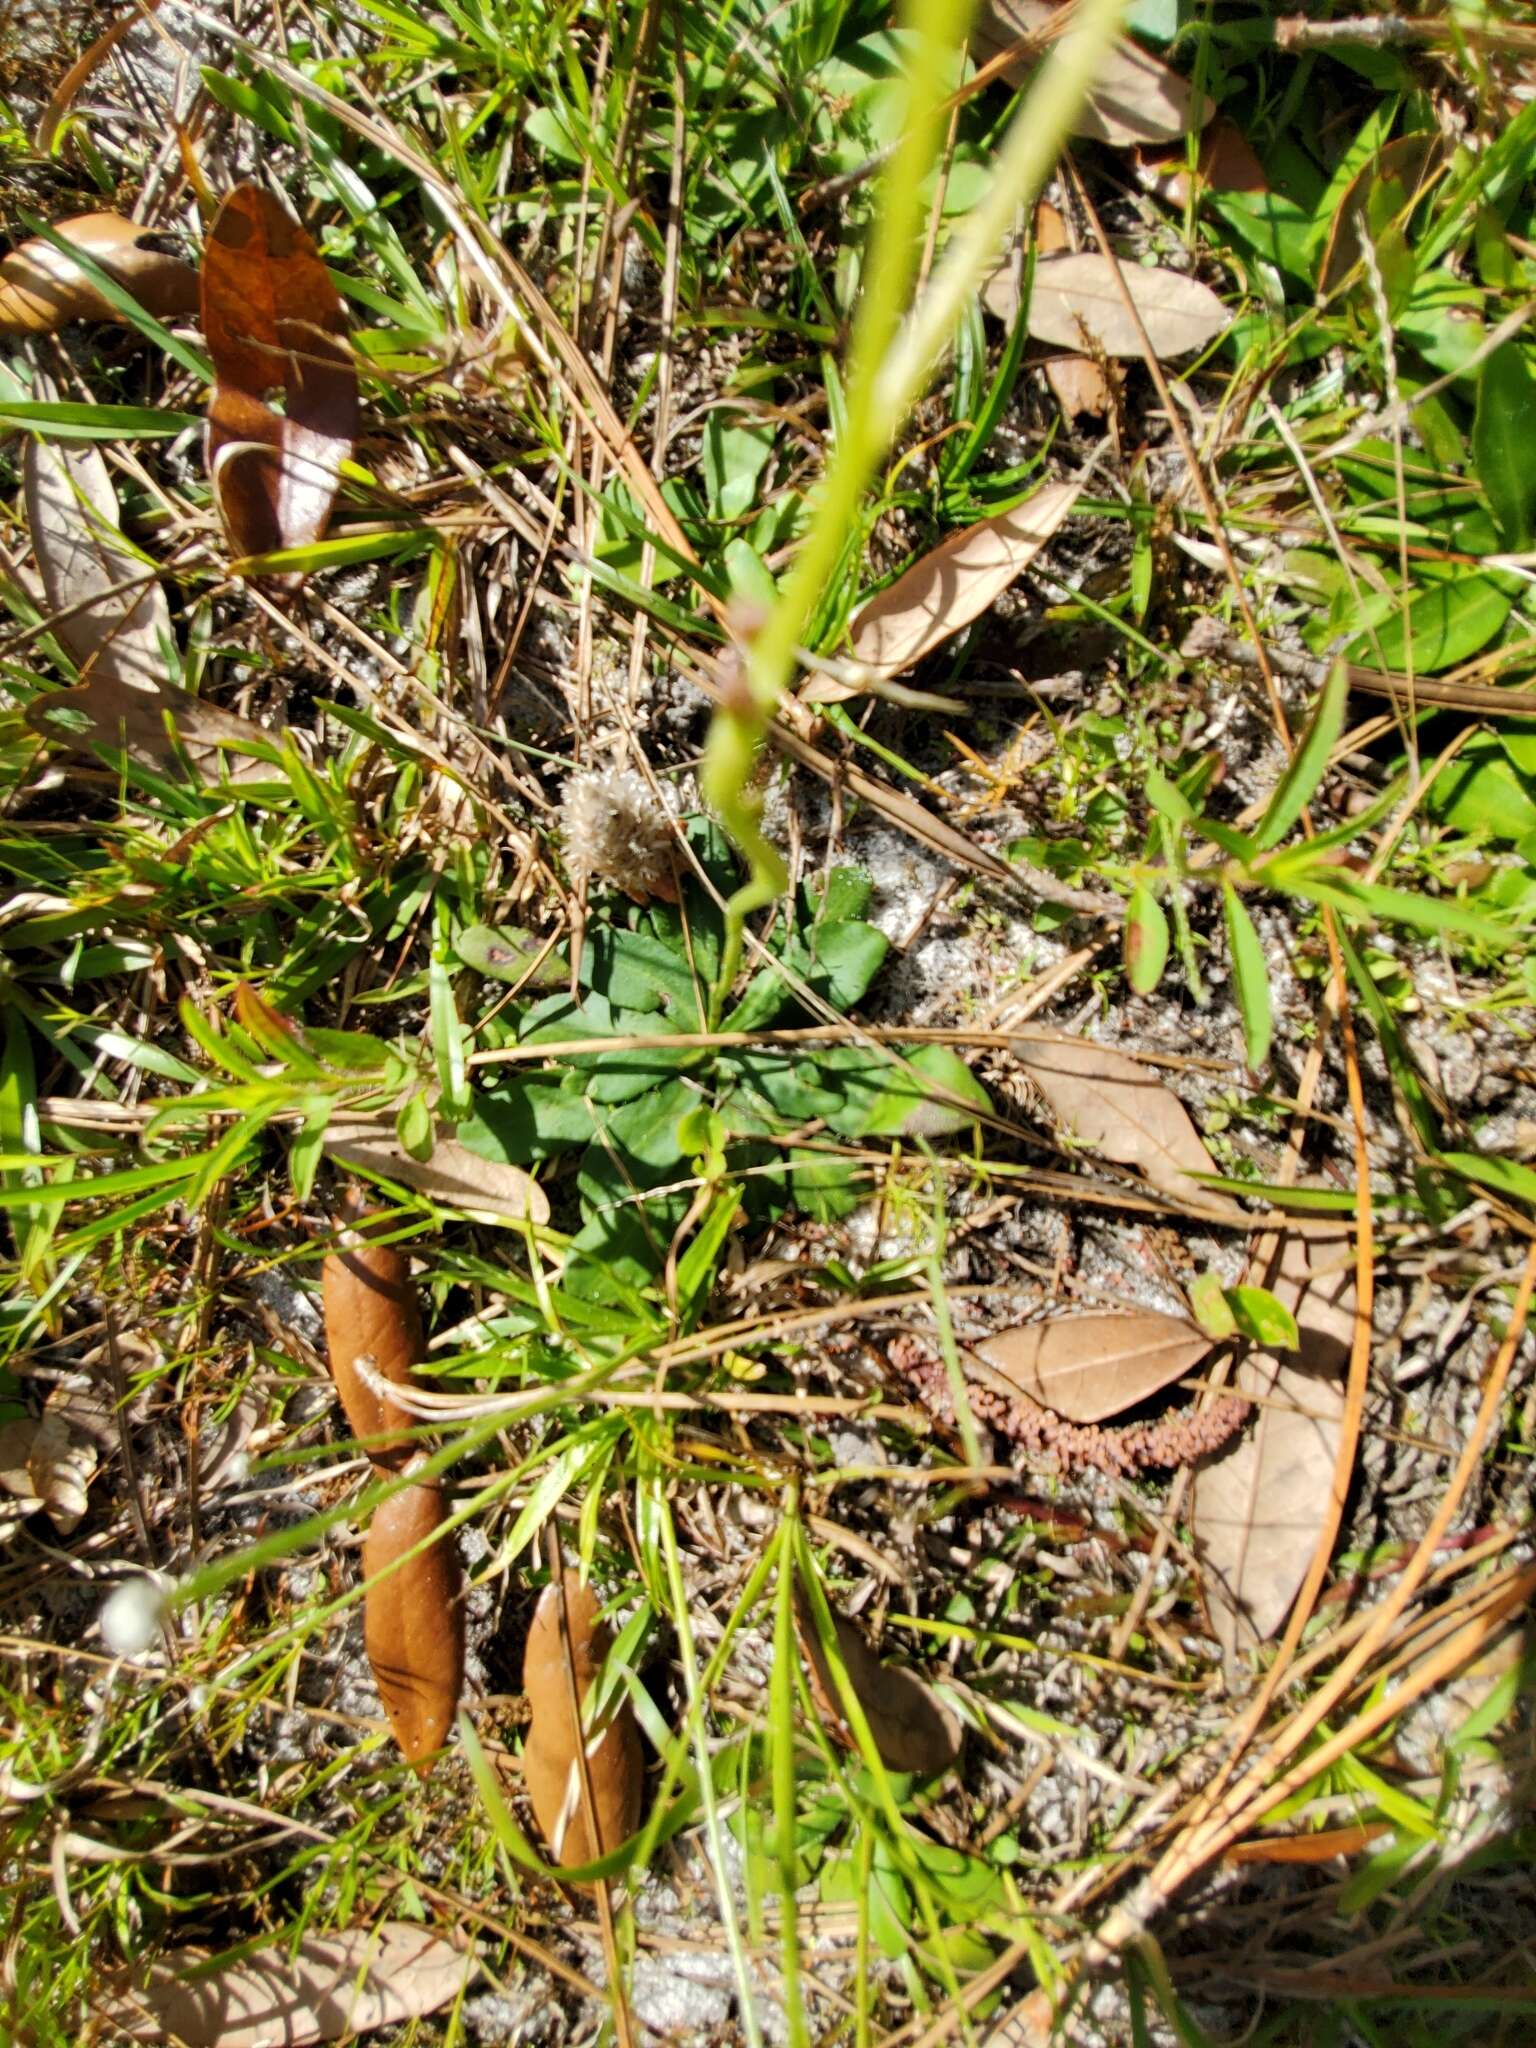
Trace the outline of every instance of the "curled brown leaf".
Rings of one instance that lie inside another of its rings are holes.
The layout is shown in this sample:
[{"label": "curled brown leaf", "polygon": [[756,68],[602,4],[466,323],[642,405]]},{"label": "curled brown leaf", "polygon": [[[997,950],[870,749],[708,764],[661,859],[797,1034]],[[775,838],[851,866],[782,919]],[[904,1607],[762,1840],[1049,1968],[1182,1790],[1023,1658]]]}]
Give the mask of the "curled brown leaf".
[{"label": "curled brown leaf", "polygon": [[453,1723],[462,1686],[464,1646],[461,1573],[450,1538],[441,1537],[381,1580],[380,1572],[430,1538],[445,1518],[442,1490],[434,1483],[412,1485],[381,1503],[370,1524],[363,1551],[365,1646],[392,1732],[405,1759],[420,1771],[442,1746]]},{"label": "curled brown leaf", "polygon": [[[643,1788],[643,1766],[638,1731],[629,1701],[621,1695],[594,1721],[584,1709],[611,1644],[594,1591],[568,1569],[561,1585],[552,1583],[541,1595],[532,1620],[524,1657],[524,1682],[532,1717],[523,1757],[525,1780],[535,1817],[556,1862],[568,1868],[587,1864],[623,1841],[638,1826]],[[584,1746],[592,1809],[584,1798],[577,1753]],[[586,1723],[584,1745],[572,1712],[572,1681]]]},{"label": "curled brown leaf", "polygon": [[[53,231],[84,253],[157,319],[194,312],[199,298],[197,271],[163,246],[164,239],[152,230],[111,213],[91,213],[56,223]],[[52,333],[74,320],[119,321],[123,316],[78,263],[55,245],[38,237],[21,243],[0,259],[0,335],[19,336]]]}]

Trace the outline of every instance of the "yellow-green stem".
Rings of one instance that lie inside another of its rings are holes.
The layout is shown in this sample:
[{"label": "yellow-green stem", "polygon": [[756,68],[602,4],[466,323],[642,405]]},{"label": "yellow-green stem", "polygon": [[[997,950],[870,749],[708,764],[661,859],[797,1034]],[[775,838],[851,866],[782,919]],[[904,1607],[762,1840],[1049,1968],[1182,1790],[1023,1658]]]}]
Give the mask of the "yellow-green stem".
[{"label": "yellow-green stem", "polygon": [[871,476],[932,373],[971,296],[994,264],[1018,211],[1035,198],[1049,173],[1099,62],[1118,26],[1124,0],[1081,0],[1009,129],[987,194],[955,232],[920,301],[900,320],[917,264],[923,184],[937,157],[949,60],[963,42],[973,0],[907,0],[902,23],[916,34],[901,144],[884,178],[851,345],[844,426],[819,490],[812,524],[777,602],[746,648],[747,687],[714,714],[701,774],[702,792],[750,864],[750,879],[728,902],[720,972],[713,992],[711,1025],[717,1025],[740,964],[745,918],[788,886],[783,861],[761,830],[761,804],[750,788],[758,749],[794,669],[795,653],[846,540]]}]

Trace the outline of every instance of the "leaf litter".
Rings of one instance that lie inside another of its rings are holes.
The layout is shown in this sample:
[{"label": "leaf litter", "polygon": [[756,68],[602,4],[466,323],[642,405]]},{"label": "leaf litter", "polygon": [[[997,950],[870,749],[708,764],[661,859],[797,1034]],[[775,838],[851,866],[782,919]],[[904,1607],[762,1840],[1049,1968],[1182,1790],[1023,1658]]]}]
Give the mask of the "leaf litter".
[{"label": "leaf litter", "polygon": [[[1139,358],[1145,353],[1142,332],[1159,360],[1202,351],[1231,325],[1232,314],[1215,293],[1198,279],[1165,266],[1128,264],[1095,252],[1063,253],[1039,257],[1035,264],[1025,318],[1030,338],[1075,351],[1092,350],[1112,357]],[[1020,313],[1018,268],[1010,256],[994,272],[983,288],[984,303],[997,317],[1011,324]],[[1127,309],[1115,279],[1116,268],[1141,324]]]},{"label": "leaf litter", "polygon": [[[1210,103],[1184,77],[1130,39],[1124,37],[1104,52],[1085,102],[1073,122],[1074,134],[1113,145],[1168,142],[1203,124],[1211,115]],[[1063,11],[1055,0],[985,0],[971,34],[971,50],[979,62],[992,58],[1023,38],[1042,43],[1056,31]],[[1014,87],[1027,84],[1036,64],[1033,56],[1012,60],[1001,75]]]},{"label": "leaf litter", "polygon": [[1183,1204],[1194,1203],[1207,1213],[1240,1222],[1244,1213],[1227,1196],[1202,1186],[1198,1175],[1218,1175],[1218,1169],[1182,1103],[1148,1065],[1123,1052],[1086,1040],[1033,1032],[1010,1040],[1011,1049],[1064,1133],[1114,1163],[1138,1170],[1152,1186]]},{"label": "leaf litter", "polygon": [[[1065,1103],[1059,1110],[1055,1105],[1051,1105],[1057,1128],[1061,1131],[1069,1144],[1084,1142],[1095,1146],[1103,1158],[1114,1164],[1125,1164],[1130,1171],[1140,1173],[1150,1186],[1159,1186],[1159,1175],[1164,1176],[1165,1190],[1171,1197],[1182,1205],[1187,1203],[1190,1210],[1199,1215],[1209,1216],[1213,1213],[1214,1200],[1209,1191],[1203,1188],[1198,1177],[1201,1173],[1211,1171],[1214,1163],[1195,1132],[1197,1151],[1184,1154],[1182,1163],[1169,1166],[1168,1160],[1177,1160],[1180,1153],[1179,1145],[1173,1144],[1160,1164],[1158,1160],[1159,1147],[1153,1144],[1152,1151],[1154,1155],[1150,1162],[1143,1149],[1143,1140],[1136,1138],[1128,1138],[1123,1127],[1127,1119],[1134,1124],[1135,1120],[1125,1101],[1116,1104],[1114,1116],[1109,1119],[1111,1123],[1119,1123],[1122,1128],[1106,1130],[1097,1140],[1088,1135],[1091,1121],[1080,1102],[1075,1108]],[[1033,1852],[1042,1842],[1048,1850],[1064,1839],[1059,1831],[1053,1832],[1051,1817],[1052,1808],[1048,1798],[1039,1798],[1031,1802],[1020,1818],[1021,1837]],[[1124,1248],[1128,1249],[1133,1243],[1138,1254],[1143,1253],[1154,1260],[1160,1256],[1174,1256],[1169,1248],[1177,1233],[1160,1225],[1154,1231],[1149,1232],[1145,1242],[1134,1234],[1134,1226],[1128,1226],[1122,1234]],[[1177,1737],[1179,1725],[1175,1719],[1170,1726],[1163,1724],[1160,1718],[1148,1713],[1143,1716],[1137,1710],[1145,1705],[1145,1692],[1137,1696],[1135,1706],[1126,1708],[1126,1713],[1138,1739],[1152,1731],[1159,1739],[1170,1731]],[[947,1584],[945,1574],[949,1568],[947,1562],[943,1570],[937,1569],[926,1559],[920,1568],[923,1574],[922,1580],[914,1592],[914,1599],[920,1596],[931,1601],[942,1601]],[[1030,1452],[1038,1450],[1043,1460],[1048,1461],[1053,1448],[1074,1440],[1058,1432],[1048,1443],[1045,1439],[1021,1438]],[[899,1562],[903,1562],[893,1532],[889,1533],[877,1523],[874,1527],[875,1539],[888,1554],[896,1556]],[[396,1142],[393,1126],[387,1120],[381,1119],[372,1134],[381,1140],[386,1150]],[[1088,1228],[1081,1219],[1072,1215],[1069,1203],[1063,1207],[1068,1229],[1082,1239],[1088,1235]],[[1134,1043],[1138,1034],[1138,1022],[1147,1022],[1147,1012],[1131,1009],[1128,1019],[1128,1042]],[[933,1809],[935,1825],[948,1825],[953,1819],[955,1814],[948,1808],[941,1806]],[[1128,1741],[1125,1756],[1115,1756],[1114,1762],[1128,1770],[1143,1768],[1139,1758],[1134,1764],[1130,1760],[1130,1745]],[[1140,1465],[1117,1464],[1110,1462],[1099,1468],[1114,1474],[1143,1469]],[[1287,1043],[1287,1035],[1282,1028],[1277,1028],[1277,1036],[1281,1042],[1277,1050],[1277,1059],[1283,1059],[1295,1042]],[[460,1201],[450,1199],[444,1203],[445,1207],[459,1215],[471,1215],[476,1213]],[[964,1573],[962,1583],[964,1592],[968,1595],[974,1591],[977,1581],[970,1573]],[[854,757],[850,753],[848,789],[855,790],[854,778],[860,771],[853,764]],[[1131,1504],[1130,1495],[1125,1495],[1122,1500],[1134,1524],[1137,1512]],[[1139,417],[1132,408],[1128,423],[1133,433],[1140,427]],[[702,1568],[698,1554],[689,1554],[687,1561],[691,1573],[695,1567]],[[890,1498],[876,1489],[870,1489],[870,1499],[874,1502],[882,1502]],[[1110,1083],[1126,1081],[1123,1072],[1117,1077],[1106,1069],[1107,1077]],[[349,795],[363,796],[362,783],[355,783],[349,791]],[[526,1211],[527,1199],[514,1187],[513,1202],[520,1200]],[[643,716],[651,710],[649,705],[640,700],[635,707]],[[1242,1213],[1234,1207],[1230,1217],[1222,1220],[1239,1221]],[[599,916],[603,915],[603,900],[600,891],[596,895]],[[1003,1765],[1003,1760],[988,1756],[987,1767],[991,1771],[995,1762]],[[878,1694],[884,1690],[884,1680],[877,1677],[874,1682]],[[366,832],[374,822],[371,813],[363,812],[369,822],[361,828]],[[456,1232],[455,1243],[462,1246],[465,1234],[461,1230]],[[923,651],[927,652],[942,644],[941,639],[935,639]],[[477,900],[476,909],[489,912],[490,906]],[[1135,385],[1133,380],[1130,385],[1132,407],[1134,408]],[[403,1182],[408,1182],[408,1173],[402,1170],[398,1177]],[[1138,1103],[1130,1106],[1139,1112],[1145,1110],[1145,1105]],[[1069,1003],[1063,1005],[1062,1014],[1066,1014],[1074,1007]],[[975,1278],[988,1271],[985,1267],[976,1268]],[[518,898],[517,915],[532,914],[524,912]],[[1063,1844],[1066,1854],[1075,1853],[1070,1845]],[[814,860],[816,850],[814,840],[809,850]],[[958,987],[961,978],[951,974],[951,979]],[[1155,1077],[1149,1074],[1151,1085],[1160,1086]],[[1106,1225],[1104,1241],[1108,1241],[1111,1232]],[[1042,1096],[1049,1100],[1048,1089],[1041,1088]],[[858,1526],[864,1528],[871,1525],[861,1519]],[[887,729],[883,735],[887,742],[892,738]],[[968,1530],[961,1540],[968,1543],[970,1534]],[[1108,1091],[1112,1098],[1115,1094],[1115,1087],[1111,1085]],[[1170,593],[1160,588],[1159,599]],[[278,1797],[274,1795],[272,1803],[275,1809],[278,1805]],[[263,1227],[274,1219],[263,1217]],[[971,509],[959,516],[971,518]],[[539,914],[546,910],[548,905],[539,905]],[[370,993],[377,999],[377,984]],[[235,549],[236,543],[232,533],[231,548]],[[964,1215],[963,1208],[957,1207],[957,1214]],[[1074,1317],[1069,1320],[1075,1322],[1086,1319]],[[898,746],[905,744],[904,740],[897,738]],[[498,910],[506,909],[506,904],[498,905]],[[690,1577],[690,1591],[694,1586],[694,1580]],[[643,692],[633,693],[643,699]],[[276,1220],[280,1226],[282,1219],[280,1215]],[[530,474],[534,474],[534,466],[530,466]],[[935,1539],[935,1555],[939,1554]],[[952,1553],[945,1552],[946,1561]],[[1216,1014],[1219,1019],[1222,1014],[1219,1009]],[[1169,1089],[1170,1099],[1176,1100]],[[940,1608],[927,1611],[946,1611]],[[997,866],[1004,866],[999,858]],[[1103,1588],[1094,1588],[1096,1593]],[[1029,1867],[1027,1862],[1021,1868]],[[1109,999],[1112,1004],[1115,997]]]},{"label": "leaf litter", "polygon": [[1349,1232],[1342,1230],[1262,1236],[1254,1249],[1250,1277],[1275,1295],[1295,1318],[1299,1341],[1296,1352],[1252,1350],[1239,1363],[1233,1386],[1256,1403],[1252,1430],[1202,1465],[1195,1486],[1194,1539],[1215,1627],[1230,1668],[1237,1654],[1272,1636],[1282,1625],[1306,1571],[1332,1496],[1335,1457],[1344,1409],[1344,1380],[1355,1329],[1355,1274]]},{"label": "leaf litter", "polygon": [[1190,1373],[1211,1350],[1211,1340],[1179,1318],[1149,1310],[1064,1315],[998,1332],[974,1345],[978,1354],[1009,1386],[1069,1420],[1090,1424],[1121,1412]]},{"label": "leaf litter", "polygon": [[[308,233],[264,187],[240,185],[224,200],[207,238],[201,273],[202,325],[218,379],[209,398],[205,459],[232,552],[241,559],[315,544],[326,531],[343,464],[353,453],[359,426],[358,387],[342,302]],[[273,390],[284,398],[281,412],[266,402]],[[277,579],[289,587],[299,578],[290,570]]]},{"label": "leaf litter", "polygon": [[372,1927],[301,1936],[296,1945],[279,1944],[237,1961],[220,1962],[195,1949],[172,1950],[129,1984],[113,1987],[106,1999],[113,2021],[132,2042],[178,2042],[189,2048],[298,2048],[350,2039],[434,2013],[460,1996],[478,1967],[474,1955],[413,1922],[385,1920]]},{"label": "leaf litter", "polygon": [[24,500],[37,567],[55,630],[85,678],[76,688],[40,694],[28,709],[29,723],[52,738],[68,738],[76,729],[69,721],[84,720],[83,741],[115,750],[162,771],[184,752],[197,763],[213,764],[219,751],[266,739],[259,729],[243,718],[204,703],[169,681],[178,659],[169,606],[156,574],[122,534],[118,497],[105,458],[95,446],[27,437],[22,459]]}]

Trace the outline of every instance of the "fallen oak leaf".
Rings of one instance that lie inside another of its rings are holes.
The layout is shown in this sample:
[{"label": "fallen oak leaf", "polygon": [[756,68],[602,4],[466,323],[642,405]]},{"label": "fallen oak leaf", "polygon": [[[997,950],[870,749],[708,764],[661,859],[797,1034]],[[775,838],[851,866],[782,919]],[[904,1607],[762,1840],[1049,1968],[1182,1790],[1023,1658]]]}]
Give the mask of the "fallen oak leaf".
[{"label": "fallen oak leaf", "polygon": [[88,1487],[99,1463],[96,1447],[70,1429],[61,1414],[47,1407],[41,1418],[17,1420],[0,1427],[0,1492],[9,1497],[3,1504],[7,1535],[25,1517],[37,1511],[45,1512],[60,1535],[70,1535],[84,1518],[88,1504]]},{"label": "fallen oak leaf", "polygon": [[1122,1412],[1191,1372],[1212,1349],[1211,1340],[1180,1318],[1147,1309],[1128,1312],[1073,1314],[1008,1329],[976,1342],[971,1348],[1009,1387],[1073,1422],[1093,1423]]},{"label": "fallen oak leaf", "polygon": [[1010,1039],[1011,1048],[1061,1127],[1113,1163],[1138,1169],[1153,1186],[1178,1200],[1238,1221],[1244,1212],[1224,1195],[1202,1186],[1196,1176],[1219,1171],[1182,1103],[1149,1067],[1127,1054],[1086,1040],[1033,1032]]},{"label": "fallen oak leaf", "polygon": [[[380,1503],[370,1522],[363,1550],[365,1647],[392,1733],[406,1761],[424,1775],[452,1728],[462,1686],[465,1645],[462,1574],[450,1536],[431,1540],[445,1519],[444,1499],[438,1484],[414,1484]],[[386,1578],[379,1574],[403,1557]],[[406,1555],[427,1543],[418,1555]]]},{"label": "fallen oak leaf", "polygon": [[1344,1408],[1344,1378],[1352,1346],[1356,1295],[1349,1233],[1342,1229],[1307,1236],[1266,1234],[1256,1244],[1251,1273],[1292,1312],[1300,1342],[1295,1354],[1252,1351],[1240,1362],[1233,1390],[1254,1400],[1258,1410],[1251,1431],[1202,1463],[1196,1479],[1192,1527],[1219,1641],[1230,1668],[1239,1652],[1271,1637],[1284,1620],[1310,1562],[1316,1535],[1332,1497],[1334,1463]]},{"label": "fallen oak leaf", "polygon": [[[594,1718],[586,1706],[611,1645],[595,1593],[572,1569],[544,1589],[536,1606],[525,1650],[523,1676],[532,1716],[523,1755],[525,1782],[536,1820],[557,1864],[579,1868],[619,1845],[638,1827],[643,1790],[643,1762],[634,1712],[622,1691]],[[592,1810],[583,1795],[577,1745],[584,1749]],[[583,1717],[580,1731],[573,1720],[571,1686]]]},{"label": "fallen oak leaf", "polygon": [[[1139,358],[1145,353],[1141,331],[1122,300],[1108,256],[1093,251],[1042,256],[1035,262],[1026,319],[1030,338],[1075,351],[1091,348],[1111,357]],[[1169,268],[1121,263],[1118,270],[1155,355],[1161,360],[1203,349],[1230,325],[1233,315],[1215,293],[1197,279]],[[983,303],[999,318],[1011,323],[1019,313],[1019,281],[1012,258],[1005,258],[983,287]]]},{"label": "fallen oak leaf", "polygon": [[[861,607],[850,626],[854,660],[888,675],[906,670],[990,608],[1023,571],[1069,515],[1082,489],[1079,483],[1046,485],[1025,503],[952,534]],[[804,701],[823,701],[856,693],[853,687],[822,676],[804,692]]]},{"label": "fallen oak leaf", "polygon": [[175,644],[168,603],[154,573],[123,535],[119,523],[119,504],[108,467],[99,449],[89,443],[61,446],[31,435],[23,450],[23,495],[37,567],[51,611],[59,616],[51,627],[83,672],[116,688],[159,694]]},{"label": "fallen oak leaf", "polygon": [[153,572],[121,533],[117,495],[101,451],[88,443],[63,445],[29,436],[23,454],[23,493],[37,567],[53,620],[50,626],[86,678],[78,687],[40,694],[26,709],[32,729],[63,744],[118,750],[161,773],[184,757],[201,768],[223,748],[235,751],[266,740],[255,724],[209,705],[165,680],[177,657],[167,599]]},{"label": "fallen oak leaf", "polygon": [[[878,1754],[889,1769],[928,1778],[949,1769],[959,1757],[964,1733],[957,1715],[917,1674],[901,1666],[884,1662],[873,1653],[857,1625],[829,1606],[829,1612],[846,1677],[862,1709]],[[848,1749],[857,1744],[846,1720],[837,1682],[818,1633],[810,1599],[798,1582],[793,1590],[796,1630],[815,1701],[828,1731]]]},{"label": "fallen oak leaf", "polygon": [[[1114,145],[1171,141],[1210,119],[1212,103],[1177,72],[1130,40],[1124,38],[1110,46],[1101,57],[1095,79],[1072,123],[1072,134]],[[1024,38],[1036,46],[1049,38],[1058,22],[1058,7],[1049,0],[985,0],[969,39],[972,55],[980,63],[991,59]],[[1034,69],[1034,56],[1028,53],[1004,66],[1001,75],[1011,86],[1026,85]]]},{"label": "fallen oak leaf", "polygon": [[[1103,418],[1114,404],[1117,373],[1089,356],[1070,354],[1052,358],[1044,364],[1044,375],[1064,417],[1071,419],[1084,415]],[[1063,216],[1048,200],[1039,201],[1034,214],[1034,242],[1037,256],[1046,256],[1072,247]]]},{"label": "fallen oak leaf", "polygon": [[110,2020],[134,2043],[179,2042],[188,2048],[296,2048],[352,2038],[429,2014],[456,1999],[478,1966],[474,1955],[413,1923],[386,1921],[371,1929],[357,1928],[330,1935],[306,1934],[299,1941],[222,1962],[197,1949],[172,1950],[113,1989],[104,2002]]},{"label": "fallen oak leaf", "polygon": [[[76,320],[119,322],[123,316],[84,269],[53,243],[37,236],[14,247],[0,261],[0,335],[21,336],[51,333]],[[198,274],[190,264],[159,246],[155,231],[111,213],[91,213],[55,223],[53,232],[80,250],[157,319],[192,313],[199,304]]]},{"label": "fallen oak leaf", "polygon": [[481,1156],[439,1128],[429,1155],[421,1160],[406,1152],[399,1140],[393,1116],[342,1115],[331,1118],[323,1140],[323,1150],[333,1159],[396,1184],[417,1189],[436,1202],[472,1218],[498,1225],[532,1223],[541,1226],[549,1222],[549,1201],[538,1181],[520,1168]]},{"label": "fallen oak leaf", "polygon": [[[281,203],[256,184],[245,184],[228,194],[208,234],[202,265],[202,324],[217,379],[209,401],[205,461],[232,552],[241,559],[312,544],[324,535],[344,462],[355,447],[359,420],[357,379],[341,300],[310,237]],[[283,395],[281,412],[265,402],[273,390]]]}]

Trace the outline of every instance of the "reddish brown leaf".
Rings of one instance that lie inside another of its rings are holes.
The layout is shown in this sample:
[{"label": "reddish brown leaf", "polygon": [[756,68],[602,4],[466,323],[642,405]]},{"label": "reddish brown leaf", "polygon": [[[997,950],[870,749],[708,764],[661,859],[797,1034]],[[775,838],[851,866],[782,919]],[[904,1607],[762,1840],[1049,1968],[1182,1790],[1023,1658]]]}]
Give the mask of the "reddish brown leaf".
[{"label": "reddish brown leaf", "polygon": [[383,1502],[372,1517],[363,1552],[365,1646],[393,1734],[405,1759],[423,1773],[451,1730],[462,1686],[464,1647],[461,1574],[451,1540],[445,1536],[374,1584],[379,1572],[431,1536],[445,1518],[442,1490],[435,1483],[414,1485]]},{"label": "reddish brown leaf", "polygon": [[[1225,115],[1218,115],[1204,131],[1199,149],[1196,179],[1197,187],[1214,192],[1262,192],[1269,189],[1266,171],[1237,124]],[[1186,206],[1192,185],[1183,147],[1166,151],[1138,151],[1136,161],[1138,181],[1176,208]]]},{"label": "reddish brown leaf", "polygon": [[[94,261],[153,316],[163,319],[192,312],[198,304],[198,276],[191,266],[162,247],[155,231],[110,213],[92,213],[56,223],[55,231]],[[74,320],[117,321],[123,317],[80,266],[53,245],[37,237],[20,244],[0,260],[0,334],[12,336],[53,332]]]},{"label": "reddish brown leaf", "polygon": [[1449,151],[1439,132],[1425,131],[1399,137],[1379,149],[1347,186],[1335,210],[1318,277],[1318,295],[1320,302],[1342,287],[1387,218],[1403,218],[1438,173]]},{"label": "reddish brown leaf", "polygon": [[[415,1419],[400,1403],[368,1386],[358,1367],[364,1363],[385,1380],[401,1386],[412,1384],[415,1366],[425,1355],[418,1296],[410,1277],[408,1255],[399,1247],[369,1243],[364,1235],[349,1233],[349,1243],[325,1259],[322,1271],[322,1298],[330,1365],[352,1433],[360,1439],[371,1439],[412,1427]],[[370,1455],[382,1469],[400,1469],[414,1452],[408,1443],[392,1449],[371,1444]]]},{"label": "reddish brown leaf", "polygon": [[975,1352],[1016,1391],[1074,1422],[1091,1423],[1120,1413],[1190,1372],[1210,1351],[1212,1341],[1181,1319],[1146,1309],[1131,1312],[1076,1314],[1002,1331],[974,1345]]},{"label": "reddish brown leaf", "polygon": [[[914,1671],[877,1659],[854,1622],[832,1610],[831,1616],[844,1669],[883,1762],[892,1770],[927,1777],[948,1769],[958,1758],[962,1742],[961,1724],[953,1712]],[[848,1748],[856,1745],[845,1719],[838,1687],[817,1632],[807,1596],[795,1586],[795,1612],[798,1637],[810,1677],[812,1693],[829,1732]]]},{"label": "reddish brown leaf", "polygon": [[[209,474],[233,552],[242,558],[314,543],[326,530],[342,463],[352,452],[358,429],[357,383],[342,302],[309,235],[279,202],[257,185],[243,185],[227,196],[208,235],[202,268],[202,320],[218,381],[210,399],[206,451]],[[264,402],[274,390],[284,398],[281,412]]]},{"label": "reddish brown leaf", "polygon": [[[556,1862],[568,1868],[586,1864],[619,1845],[638,1826],[643,1788],[643,1764],[637,1727],[628,1699],[621,1694],[593,1721],[585,1712],[588,1695],[608,1653],[609,1638],[594,1591],[569,1569],[562,1577],[570,1668],[561,1623],[561,1587],[553,1583],[544,1590],[536,1607],[525,1650],[524,1681],[532,1716],[523,1758],[525,1782],[536,1819]],[[584,1749],[594,1811],[589,1812],[582,1791],[578,1752],[582,1740],[572,1713],[571,1680],[586,1723]]]},{"label": "reddish brown leaf", "polygon": [[1296,1353],[1251,1352],[1242,1362],[1234,1380],[1234,1390],[1259,1404],[1251,1430],[1199,1468],[1193,1517],[1194,1540],[1215,1625],[1230,1665],[1236,1653],[1270,1637],[1281,1625],[1311,1561],[1315,1540],[1332,1497],[1333,1469],[1344,1403],[1343,1382],[1352,1343],[1356,1297],[1349,1233],[1342,1229],[1307,1237],[1267,1235],[1258,1241],[1249,1277],[1270,1289],[1295,1316],[1300,1342]]}]

